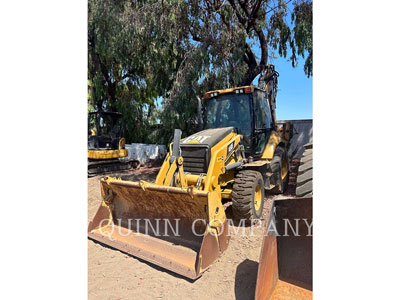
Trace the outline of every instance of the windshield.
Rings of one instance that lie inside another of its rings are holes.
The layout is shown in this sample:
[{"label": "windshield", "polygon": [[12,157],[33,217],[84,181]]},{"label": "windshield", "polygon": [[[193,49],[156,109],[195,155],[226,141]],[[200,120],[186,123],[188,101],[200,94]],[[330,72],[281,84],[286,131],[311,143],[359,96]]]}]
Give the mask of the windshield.
[{"label": "windshield", "polygon": [[231,126],[237,128],[239,134],[244,135],[243,142],[246,150],[250,148],[251,126],[250,99],[250,94],[231,94],[226,94],[207,100],[205,104],[205,129],[214,128],[230,127]]},{"label": "windshield", "polygon": [[122,127],[122,117],[117,115],[105,114],[89,114],[89,130],[96,130],[97,135],[110,136],[115,138],[121,135]]}]

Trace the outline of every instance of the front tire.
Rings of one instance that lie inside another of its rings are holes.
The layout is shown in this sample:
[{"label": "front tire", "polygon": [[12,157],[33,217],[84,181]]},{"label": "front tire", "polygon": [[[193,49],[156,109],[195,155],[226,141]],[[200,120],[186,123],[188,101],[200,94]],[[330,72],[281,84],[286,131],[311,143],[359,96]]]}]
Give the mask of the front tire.
[{"label": "front tire", "polygon": [[250,220],[255,219],[259,219],[262,215],[264,203],[264,183],[263,178],[260,172],[255,171],[251,170],[242,170],[237,173],[234,180],[232,195],[232,203],[233,213],[236,218],[241,219]]}]

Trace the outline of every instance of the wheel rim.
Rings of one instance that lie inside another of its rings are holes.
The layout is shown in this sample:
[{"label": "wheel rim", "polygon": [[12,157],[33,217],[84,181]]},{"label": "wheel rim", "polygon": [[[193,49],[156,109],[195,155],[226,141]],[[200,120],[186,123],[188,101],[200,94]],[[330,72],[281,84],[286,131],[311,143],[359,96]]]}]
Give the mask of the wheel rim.
[{"label": "wheel rim", "polygon": [[257,212],[260,208],[262,200],[262,194],[260,185],[258,184],[256,188],[254,199],[254,207]]}]

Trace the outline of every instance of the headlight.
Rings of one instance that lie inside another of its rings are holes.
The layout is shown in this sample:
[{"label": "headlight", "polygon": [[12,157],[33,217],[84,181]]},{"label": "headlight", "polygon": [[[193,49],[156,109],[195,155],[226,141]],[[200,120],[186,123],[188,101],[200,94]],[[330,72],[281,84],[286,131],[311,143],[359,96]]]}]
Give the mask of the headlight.
[{"label": "headlight", "polygon": [[234,146],[234,142],[232,142],[232,143],[228,145],[228,153],[229,153],[233,150]]}]

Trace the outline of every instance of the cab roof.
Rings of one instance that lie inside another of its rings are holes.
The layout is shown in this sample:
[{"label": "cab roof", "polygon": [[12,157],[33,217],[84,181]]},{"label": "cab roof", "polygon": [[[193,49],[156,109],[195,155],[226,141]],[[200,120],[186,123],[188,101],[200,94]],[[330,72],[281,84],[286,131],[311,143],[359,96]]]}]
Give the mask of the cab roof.
[{"label": "cab roof", "polygon": [[264,91],[264,90],[258,87],[251,85],[247,85],[249,86],[243,86],[231,88],[217,90],[209,91],[206,93],[205,93],[204,97],[205,99],[209,99],[213,97],[215,97],[222,94],[237,93],[253,93],[255,89],[256,90]]}]

